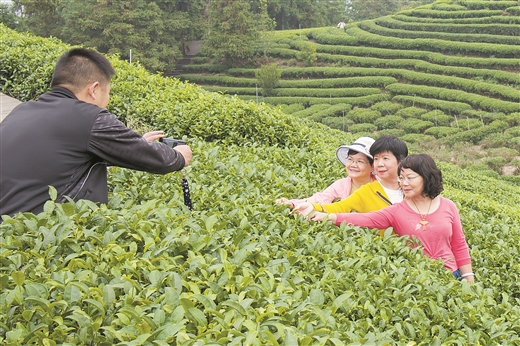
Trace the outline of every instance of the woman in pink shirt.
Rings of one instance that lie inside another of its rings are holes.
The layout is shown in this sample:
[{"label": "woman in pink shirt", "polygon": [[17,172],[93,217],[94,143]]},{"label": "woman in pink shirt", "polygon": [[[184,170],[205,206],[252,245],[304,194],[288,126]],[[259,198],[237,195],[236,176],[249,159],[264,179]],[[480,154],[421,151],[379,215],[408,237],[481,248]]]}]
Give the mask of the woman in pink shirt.
[{"label": "woman in pink shirt", "polygon": [[395,204],[379,211],[368,213],[347,213],[335,214],[315,213],[309,218],[317,222],[327,218],[338,226],[343,222],[354,225],[372,228],[384,228],[393,227],[395,233],[401,236],[415,237],[420,241],[425,254],[433,259],[440,259],[444,261],[444,266],[452,271],[455,277],[465,279],[470,282],[475,281],[468,246],[463,232],[458,209],[452,201],[439,195],[443,189],[442,174],[431,157],[425,154],[409,155],[400,163],[398,169],[398,180],[405,197],[401,203]]},{"label": "woman in pink shirt", "polygon": [[336,155],[339,161],[345,166],[348,176],[338,180],[333,183],[322,192],[318,192],[307,198],[299,199],[291,199],[283,198],[276,200],[276,204],[286,204],[292,209],[300,204],[304,202],[325,203],[331,203],[337,200],[342,200],[350,196],[356,190],[363,185],[378,180],[373,173],[373,158],[370,152],[370,146],[374,143],[374,139],[369,137],[361,137],[352,144],[342,146],[337,149]]}]

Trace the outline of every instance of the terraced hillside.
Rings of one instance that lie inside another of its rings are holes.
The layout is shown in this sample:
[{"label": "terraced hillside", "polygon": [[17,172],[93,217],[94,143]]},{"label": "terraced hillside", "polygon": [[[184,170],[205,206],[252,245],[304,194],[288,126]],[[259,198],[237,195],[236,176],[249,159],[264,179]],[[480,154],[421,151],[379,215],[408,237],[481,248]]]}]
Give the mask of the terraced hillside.
[{"label": "terraced hillside", "polygon": [[[393,15],[351,24],[344,31],[337,28],[321,28],[281,32],[274,34],[268,60],[279,64],[282,73],[279,83],[270,96],[263,96],[255,76],[256,68],[226,68],[206,58],[197,58],[192,65],[185,66],[180,78],[200,85],[208,90],[237,95],[246,100],[256,100],[281,107],[287,113],[309,118],[348,132],[374,135],[394,134],[426,151],[449,148],[437,151],[439,160],[456,161],[463,166],[472,165],[502,173],[520,174],[520,7],[518,1],[455,1],[447,0]],[[460,147],[473,149],[462,157]]]}]

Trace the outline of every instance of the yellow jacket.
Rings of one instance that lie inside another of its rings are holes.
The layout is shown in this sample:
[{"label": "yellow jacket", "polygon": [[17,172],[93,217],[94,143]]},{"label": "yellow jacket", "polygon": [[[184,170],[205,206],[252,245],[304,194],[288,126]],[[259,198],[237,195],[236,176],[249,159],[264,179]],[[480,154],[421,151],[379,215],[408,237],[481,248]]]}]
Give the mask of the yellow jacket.
[{"label": "yellow jacket", "polygon": [[359,212],[370,212],[377,211],[391,205],[390,199],[379,182],[380,181],[373,181],[375,182],[368,183],[362,186],[351,195],[343,200],[333,203],[324,204],[316,203],[312,203],[314,210],[329,213],[347,213],[352,211]]}]

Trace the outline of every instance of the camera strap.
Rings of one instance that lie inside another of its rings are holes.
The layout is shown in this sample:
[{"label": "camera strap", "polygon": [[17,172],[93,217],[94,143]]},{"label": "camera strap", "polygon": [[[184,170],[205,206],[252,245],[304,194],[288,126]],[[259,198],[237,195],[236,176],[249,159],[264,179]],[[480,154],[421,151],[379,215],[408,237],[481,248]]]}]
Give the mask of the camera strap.
[{"label": "camera strap", "polygon": [[188,207],[191,212],[192,208],[193,210],[192,203],[190,192],[189,185],[188,181],[184,172],[181,172],[182,176],[182,185],[184,200],[184,204]]}]

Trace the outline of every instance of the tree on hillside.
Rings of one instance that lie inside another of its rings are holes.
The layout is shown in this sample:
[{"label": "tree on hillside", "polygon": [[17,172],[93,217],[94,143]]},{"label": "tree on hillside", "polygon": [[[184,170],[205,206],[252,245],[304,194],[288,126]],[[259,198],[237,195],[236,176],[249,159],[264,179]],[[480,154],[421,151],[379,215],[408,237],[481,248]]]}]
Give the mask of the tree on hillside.
[{"label": "tree on hillside", "polygon": [[409,9],[426,4],[434,2],[434,0],[347,0],[347,18],[351,20],[356,21],[367,19],[371,19],[395,13],[405,9]]},{"label": "tree on hillside", "polygon": [[2,23],[9,28],[15,30],[19,28],[19,18],[16,16],[15,11],[15,7],[12,5],[1,3],[0,4],[0,23]]},{"label": "tree on hillside", "polygon": [[[329,0],[325,1],[315,0],[267,0],[268,16],[276,21],[276,29],[280,30],[289,29],[304,28],[335,25],[340,21],[345,19],[346,0]],[[250,2],[254,13],[260,6],[261,0],[251,0]]]},{"label": "tree on hillside", "polygon": [[132,60],[139,60],[148,70],[161,71],[173,69],[176,62],[181,56],[189,40],[200,39],[205,31],[204,11],[207,0],[136,0],[130,1],[96,0],[70,1],[60,0],[15,0],[13,6],[18,11],[20,22],[19,29],[25,24],[29,31],[40,36],[55,36],[70,44],[77,44],[95,48],[104,53],[118,53],[127,60],[132,49]]},{"label": "tree on hillside", "polygon": [[260,7],[258,9],[257,18],[259,39],[257,43],[258,48],[256,50],[262,52],[264,58],[266,58],[271,42],[268,38],[268,33],[274,30],[276,23],[273,19],[269,17],[268,8],[268,0],[259,0]]},{"label": "tree on hillside", "polygon": [[224,59],[227,64],[235,65],[241,60],[252,58],[255,52],[255,43],[258,38],[257,23],[247,0],[210,0],[207,8],[208,30],[205,36],[205,43],[203,49],[204,54],[219,59]]},{"label": "tree on hillside", "polygon": [[61,13],[64,3],[62,0],[41,0],[37,1],[31,0],[13,0],[13,7],[23,23],[19,25],[23,28],[27,28],[34,34],[38,36],[49,37],[60,37],[61,27],[63,24]]},{"label": "tree on hillside", "polygon": [[165,16],[164,23],[167,30],[180,43],[180,47],[179,47],[183,54],[189,54],[190,52],[186,51],[188,42],[195,40],[200,40],[206,31],[205,11],[207,4],[207,0],[178,0],[174,1],[170,0],[157,0],[155,2],[159,7]]},{"label": "tree on hillside", "polygon": [[167,23],[171,23],[166,15],[155,2],[151,2],[144,0],[135,0],[131,2],[123,2],[89,0],[80,2],[71,2],[65,7],[63,15],[65,24],[62,29],[61,36],[66,42],[73,44],[80,44],[96,48],[103,53],[117,53],[127,59],[131,48],[132,52],[132,60],[138,60],[149,69],[156,71],[164,69],[174,65],[176,60],[181,56],[179,44],[171,32],[171,28],[167,27]]},{"label": "tree on hillside", "polygon": [[259,85],[261,86],[263,96],[268,96],[272,95],[273,91],[278,84],[283,71],[281,69],[277,64],[271,64],[269,65],[264,65],[259,69],[255,71],[255,76]]}]

